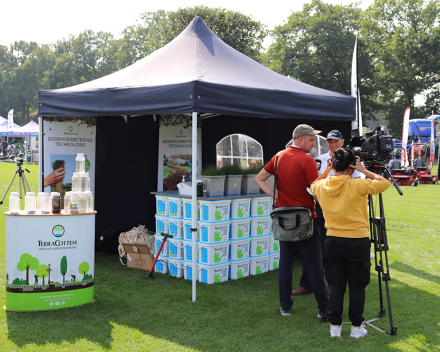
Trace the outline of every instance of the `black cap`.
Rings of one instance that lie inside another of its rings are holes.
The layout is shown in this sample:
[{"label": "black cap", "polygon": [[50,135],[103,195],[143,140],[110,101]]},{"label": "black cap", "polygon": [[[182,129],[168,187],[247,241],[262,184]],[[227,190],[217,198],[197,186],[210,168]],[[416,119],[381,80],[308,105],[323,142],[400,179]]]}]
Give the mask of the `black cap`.
[{"label": "black cap", "polygon": [[334,130],[330,131],[327,135],[327,136],[326,140],[333,139],[343,139],[343,137],[341,133],[337,130]]}]

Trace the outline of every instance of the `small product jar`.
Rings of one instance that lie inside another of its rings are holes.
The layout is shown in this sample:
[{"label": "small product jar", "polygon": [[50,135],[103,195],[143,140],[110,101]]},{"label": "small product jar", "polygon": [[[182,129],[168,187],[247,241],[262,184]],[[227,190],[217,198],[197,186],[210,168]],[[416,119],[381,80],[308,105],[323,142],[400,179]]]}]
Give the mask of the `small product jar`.
[{"label": "small product jar", "polygon": [[17,192],[12,192],[10,193],[9,202],[9,211],[13,214],[19,214],[20,210],[20,204],[19,193]]},{"label": "small product jar", "polygon": [[85,160],[84,153],[77,153],[76,162],[76,172],[84,172],[85,170]]},{"label": "small product jar", "polygon": [[34,193],[32,192],[27,192],[25,198],[25,209],[28,215],[29,214],[35,214],[36,212],[36,198]]},{"label": "small product jar", "polygon": [[94,199],[93,195],[91,191],[89,191],[89,212],[93,212],[94,210]]},{"label": "small product jar", "polygon": [[79,196],[79,212],[82,213],[87,213],[88,211],[88,192],[81,192]]},{"label": "small product jar", "polygon": [[72,192],[78,192],[80,191],[81,183],[81,173],[79,172],[74,172],[72,178]]},{"label": "small product jar", "polygon": [[71,194],[72,192],[70,191],[68,192],[66,192],[64,196],[64,212],[69,213],[70,211],[70,200]]},{"label": "small product jar", "polygon": [[57,214],[61,213],[61,197],[59,192],[52,192],[51,197],[52,195],[52,200],[51,209],[53,214]]},{"label": "small product jar", "polygon": [[70,198],[70,213],[79,213],[79,196],[77,192],[72,192]]},{"label": "small product jar", "polygon": [[50,201],[49,200],[49,194],[46,192],[42,192],[41,203],[41,208],[40,210],[41,214],[49,214],[52,206]]},{"label": "small product jar", "polygon": [[90,178],[89,173],[85,172],[81,174],[80,179],[80,192],[85,192],[90,191]]}]

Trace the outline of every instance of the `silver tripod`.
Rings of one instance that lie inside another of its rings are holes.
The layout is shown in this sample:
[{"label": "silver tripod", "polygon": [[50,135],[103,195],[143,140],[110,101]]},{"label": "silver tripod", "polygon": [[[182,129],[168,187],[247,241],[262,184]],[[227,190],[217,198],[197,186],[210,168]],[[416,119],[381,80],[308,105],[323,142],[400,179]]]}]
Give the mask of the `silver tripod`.
[{"label": "silver tripod", "polygon": [[23,166],[23,159],[19,159],[17,163],[17,167],[13,177],[12,178],[0,202],[0,206],[3,202],[17,174],[19,175],[19,191],[20,199],[22,199],[22,189],[23,189],[25,193],[31,191],[28,183],[26,179],[24,171],[30,172],[28,169]]}]

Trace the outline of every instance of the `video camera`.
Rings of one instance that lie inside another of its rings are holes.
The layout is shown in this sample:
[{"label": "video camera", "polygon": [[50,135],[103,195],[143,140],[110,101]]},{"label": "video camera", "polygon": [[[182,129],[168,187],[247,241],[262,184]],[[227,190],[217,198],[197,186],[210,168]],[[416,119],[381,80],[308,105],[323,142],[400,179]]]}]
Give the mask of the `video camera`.
[{"label": "video camera", "polygon": [[394,146],[393,139],[389,133],[387,127],[379,124],[375,129],[366,133],[366,137],[358,136],[353,136],[348,147],[352,150],[355,156],[359,156],[364,165],[367,170],[371,169],[383,168],[392,158]]}]

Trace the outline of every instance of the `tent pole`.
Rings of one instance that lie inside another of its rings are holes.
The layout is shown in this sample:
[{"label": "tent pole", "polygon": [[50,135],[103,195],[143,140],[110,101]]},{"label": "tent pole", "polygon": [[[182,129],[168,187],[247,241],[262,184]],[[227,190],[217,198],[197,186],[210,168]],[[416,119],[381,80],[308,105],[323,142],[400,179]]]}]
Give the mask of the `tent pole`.
[{"label": "tent pole", "polygon": [[196,247],[197,243],[197,231],[198,223],[197,219],[198,215],[197,188],[197,133],[197,112],[192,112],[192,227],[191,231],[192,233],[192,301],[195,302],[196,300],[196,284],[198,273],[196,261],[196,257],[198,251]]},{"label": "tent pole", "polygon": [[39,136],[38,140],[39,140],[38,150],[39,158],[38,156],[39,182],[39,188],[38,186],[39,191],[44,192],[44,178],[42,166],[43,164],[43,117],[39,116]]}]

